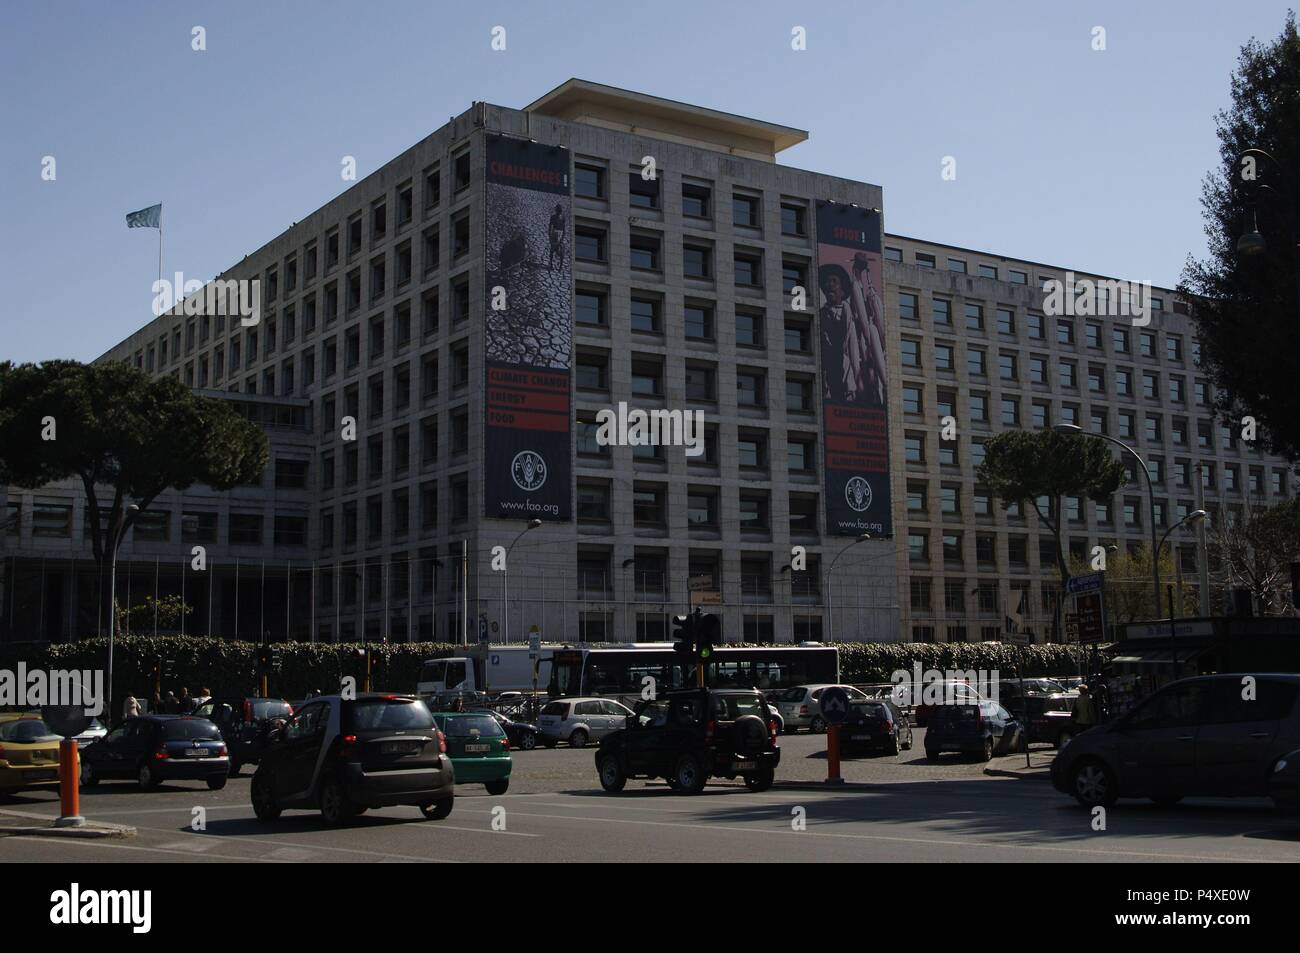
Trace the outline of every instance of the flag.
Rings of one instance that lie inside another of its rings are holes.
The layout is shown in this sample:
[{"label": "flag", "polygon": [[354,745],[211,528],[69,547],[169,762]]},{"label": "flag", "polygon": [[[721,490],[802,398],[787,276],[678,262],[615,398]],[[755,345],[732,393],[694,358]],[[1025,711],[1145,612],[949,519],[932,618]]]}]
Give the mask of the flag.
[{"label": "flag", "polygon": [[125,215],[128,228],[144,227],[160,228],[161,203]]},{"label": "flag", "polygon": [[1023,618],[1021,614],[1023,591],[1013,590],[1010,594],[1004,620],[1005,627],[1008,634],[1015,634],[1020,632],[1023,624]]}]

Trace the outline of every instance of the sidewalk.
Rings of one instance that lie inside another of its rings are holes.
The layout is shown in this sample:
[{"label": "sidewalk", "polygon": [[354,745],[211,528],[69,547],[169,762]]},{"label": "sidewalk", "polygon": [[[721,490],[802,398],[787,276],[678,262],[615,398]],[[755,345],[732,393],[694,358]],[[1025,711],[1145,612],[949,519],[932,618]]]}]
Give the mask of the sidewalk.
[{"label": "sidewalk", "polygon": [[5,810],[0,810],[0,837],[9,836],[42,836],[86,838],[115,838],[120,839],[134,837],[137,833],[135,827],[87,820],[83,827],[54,827],[52,820],[48,815]]}]

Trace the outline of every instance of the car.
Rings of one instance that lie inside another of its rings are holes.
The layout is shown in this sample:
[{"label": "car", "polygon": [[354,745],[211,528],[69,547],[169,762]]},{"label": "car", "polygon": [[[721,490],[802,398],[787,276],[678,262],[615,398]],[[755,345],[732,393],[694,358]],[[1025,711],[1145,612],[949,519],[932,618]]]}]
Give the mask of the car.
[{"label": "car", "polygon": [[[802,727],[813,733],[823,733],[827,726],[820,707],[820,698],[823,691],[833,685],[829,684],[798,685],[788,689],[779,696],[778,706],[785,729],[793,733]],[[850,701],[866,700],[868,696],[858,689],[847,685],[838,685],[848,693]]]},{"label": "car", "polygon": [[533,750],[537,746],[539,737],[541,733],[539,726],[529,722],[517,720],[507,711],[488,709],[472,710],[490,715],[504,730],[512,748],[523,750]]},{"label": "car", "polygon": [[266,746],[268,733],[276,723],[286,721],[294,712],[293,706],[283,699],[255,697],[225,697],[210,699],[199,705],[194,712],[196,716],[208,718],[216,724],[227,744],[230,761],[230,775],[237,775],[244,764],[257,764]]},{"label": "car", "polygon": [[783,694],[783,690],[775,690],[771,691],[763,691],[762,693],[768,706],[769,712],[776,724],[777,735],[784,734],[785,728],[784,718],[779,709],[779,696]]},{"label": "car", "polygon": [[1289,813],[1300,813],[1300,748],[1286,754],[1274,764],[1268,780],[1268,793],[1277,809]]},{"label": "car", "polygon": [[446,738],[447,753],[452,762],[457,784],[482,783],[490,795],[503,795],[508,789],[512,767],[511,746],[505,730],[492,713],[484,711],[434,713],[435,722]]},{"label": "car", "polygon": [[561,741],[567,741],[571,747],[582,748],[591,740],[599,741],[612,732],[623,728],[625,719],[633,713],[631,709],[614,700],[597,697],[562,698],[551,702],[542,708],[538,718],[541,740],[546,747],[553,748]]},{"label": "car", "polygon": [[27,790],[57,789],[60,783],[59,774],[60,757],[59,744],[61,740],[39,715],[27,713],[0,714],[0,796]]},{"label": "car", "polygon": [[851,755],[861,752],[879,752],[895,755],[901,750],[910,750],[913,745],[912,729],[906,715],[889,699],[870,699],[865,701],[850,701],[848,716],[839,728],[839,748],[842,755]]},{"label": "car", "polygon": [[92,718],[89,725],[79,734],[74,737],[78,750],[105,737],[107,733],[105,726],[96,718]]},{"label": "car", "polygon": [[670,789],[681,794],[699,794],[711,777],[742,778],[749,791],[762,792],[771,787],[780,758],[774,718],[762,694],[755,690],[695,688],[664,691],[658,698],[641,702],[626,720],[626,726],[601,740],[594,762],[603,790],[613,793],[622,790],[629,778],[665,778]]},{"label": "car", "polygon": [[989,761],[996,755],[1012,753],[1021,750],[1025,740],[1022,726],[1007,710],[997,703],[985,700],[977,703],[937,705],[927,727],[924,742],[927,760],[937,761],[941,753],[955,751]]},{"label": "car", "polygon": [[[981,703],[988,700],[975,687],[964,681],[949,681],[932,684],[924,684],[910,688],[903,684],[895,689],[894,699],[900,706],[913,705],[913,715],[915,726],[926,727],[936,711],[951,704],[968,705]],[[935,704],[927,699],[938,697],[942,700],[940,704]]]},{"label": "car", "polygon": [[1081,729],[1075,724],[1074,711],[1079,696],[1069,693],[1027,695],[1023,696],[1017,704],[1005,706],[1013,712],[1024,728],[1027,742],[1036,743],[1048,743],[1059,749],[1069,742]]},{"label": "car", "polygon": [[416,696],[370,692],[346,698],[340,695],[323,695],[307,700],[281,728],[273,729],[249,789],[255,816],[264,823],[274,822],[285,809],[318,809],[327,824],[338,825],[372,808],[406,805],[417,806],[427,819],[444,819],[453,811],[455,775],[446,740],[425,703]]},{"label": "car", "polygon": [[1276,766],[1300,745],[1300,675],[1287,673],[1201,675],[1169,683],[1116,719],[1081,732],[1058,752],[1051,766],[1051,779],[1057,790],[1075,797],[1084,807],[1111,806],[1120,798],[1146,798],[1169,806],[1188,796],[1235,797],[1268,795]]},{"label": "car", "polygon": [[1064,689],[1068,693],[1077,693],[1078,689],[1088,682],[1085,678],[1078,676],[1068,676],[1051,679]]},{"label": "car", "polygon": [[102,780],[135,779],[143,790],[154,789],[165,781],[188,780],[203,780],[211,790],[219,790],[225,786],[229,773],[228,748],[216,725],[207,719],[188,715],[144,715],[130,718],[113,728],[103,739],[87,746],[80,754],[80,779],[83,787],[92,787]]}]

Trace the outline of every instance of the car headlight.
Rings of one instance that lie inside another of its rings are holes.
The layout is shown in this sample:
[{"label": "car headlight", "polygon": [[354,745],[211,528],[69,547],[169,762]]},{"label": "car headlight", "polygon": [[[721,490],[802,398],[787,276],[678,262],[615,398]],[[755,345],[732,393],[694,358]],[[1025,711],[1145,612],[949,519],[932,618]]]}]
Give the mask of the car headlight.
[{"label": "car headlight", "polygon": [[1276,764],[1274,768],[1274,772],[1279,772],[1284,770],[1287,768],[1288,762],[1284,759],[1280,759]]}]

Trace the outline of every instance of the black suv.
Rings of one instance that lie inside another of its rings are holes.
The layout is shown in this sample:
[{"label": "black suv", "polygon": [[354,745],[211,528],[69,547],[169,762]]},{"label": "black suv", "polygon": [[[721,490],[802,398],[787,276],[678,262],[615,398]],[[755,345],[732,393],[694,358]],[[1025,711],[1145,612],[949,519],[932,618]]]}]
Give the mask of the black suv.
[{"label": "black suv", "polygon": [[603,789],[614,793],[623,789],[628,778],[665,778],[670,788],[682,794],[699,794],[710,777],[741,778],[752,792],[764,791],[772,785],[781,754],[776,741],[776,721],[763,696],[756,690],[721,690],[700,688],[671,690],[654,700],[642,702],[626,720],[626,727],[603,738],[594,760]]}]

